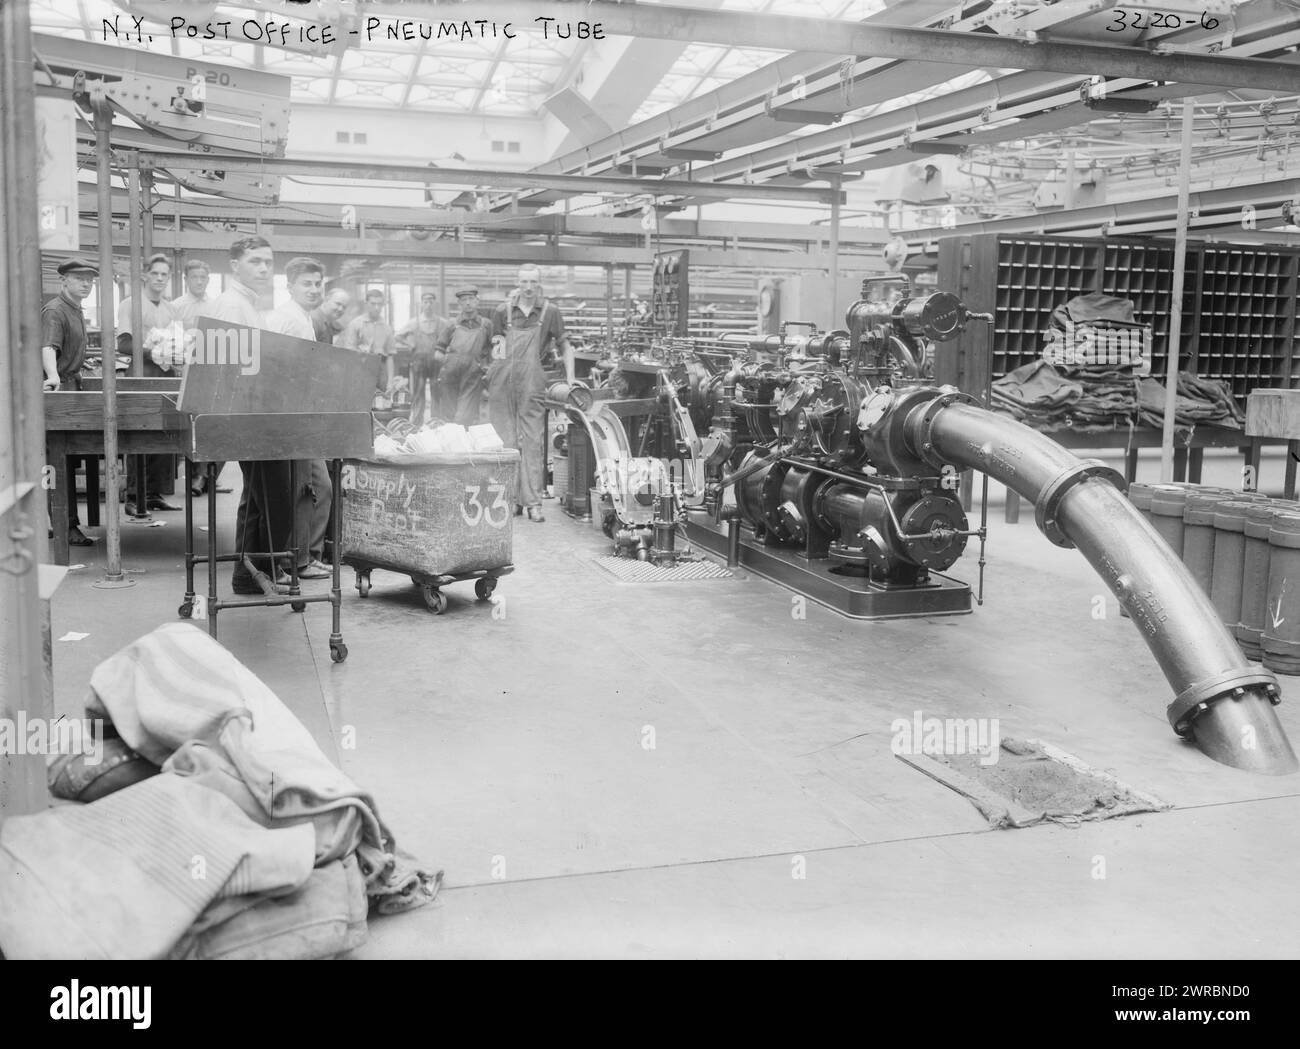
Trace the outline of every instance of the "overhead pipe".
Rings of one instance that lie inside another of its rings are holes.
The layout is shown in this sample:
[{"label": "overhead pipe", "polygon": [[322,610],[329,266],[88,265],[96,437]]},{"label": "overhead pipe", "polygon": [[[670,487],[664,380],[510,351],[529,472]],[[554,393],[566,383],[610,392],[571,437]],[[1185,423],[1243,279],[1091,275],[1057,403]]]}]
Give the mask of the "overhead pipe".
[{"label": "overhead pipe", "polygon": [[1281,700],[1275,675],[1248,662],[1201,587],[1149,523],[1124,495],[1124,477],[1098,460],[1081,460],[1052,440],[1018,422],[974,405],[965,394],[937,392],[936,398],[908,407],[902,433],[911,452],[937,468],[949,465],[980,470],[1033,503],[1037,525],[1057,546],[1079,549],[1128,612],[1176,693],[1166,713],[1172,728],[1214,760],[1244,770],[1274,775],[1296,772],[1300,764],[1272,706]]}]

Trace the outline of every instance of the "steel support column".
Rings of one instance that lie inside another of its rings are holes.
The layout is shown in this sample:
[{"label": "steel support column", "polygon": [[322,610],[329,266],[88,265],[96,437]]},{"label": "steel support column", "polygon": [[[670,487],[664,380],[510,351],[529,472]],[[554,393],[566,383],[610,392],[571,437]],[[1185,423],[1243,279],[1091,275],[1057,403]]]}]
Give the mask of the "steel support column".
[{"label": "steel support column", "polygon": [[[48,605],[40,600],[39,565],[48,559],[46,492],[40,483],[45,460],[41,354],[41,259],[39,247],[34,84],[29,10],[26,3],[0,4],[0,98],[5,99],[0,131],[0,323],[6,342],[0,349],[0,535],[0,653],[0,715],[15,720],[21,712],[30,720],[54,718]],[[39,812],[48,806],[44,755],[0,755],[0,823],[7,817]],[[66,519],[53,525],[67,528]]]}]

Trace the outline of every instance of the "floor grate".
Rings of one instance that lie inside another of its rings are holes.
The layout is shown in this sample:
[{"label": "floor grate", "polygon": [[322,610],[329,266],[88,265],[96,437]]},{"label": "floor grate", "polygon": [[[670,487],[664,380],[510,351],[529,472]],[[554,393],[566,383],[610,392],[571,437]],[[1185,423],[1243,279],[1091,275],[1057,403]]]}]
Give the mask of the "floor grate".
[{"label": "floor grate", "polygon": [[595,558],[596,563],[621,581],[634,583],[690,581],[731,578],[732,571],[708,561],[682,561],[671,567],[659,566],[631,558],[606,555]]}]

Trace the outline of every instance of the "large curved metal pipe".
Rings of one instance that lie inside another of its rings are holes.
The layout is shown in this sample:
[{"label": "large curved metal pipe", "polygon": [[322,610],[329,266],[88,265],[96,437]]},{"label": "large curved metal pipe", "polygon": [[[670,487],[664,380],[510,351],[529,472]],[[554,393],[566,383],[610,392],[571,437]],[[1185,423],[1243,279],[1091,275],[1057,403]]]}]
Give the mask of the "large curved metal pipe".
[{"label": "large curved metal pipe", "polygon": [[1173,728],[1213,760],[1245,770],[1276,775],[1296,772],[1300,765],[1272,706],[1281,698],[1275,676],[1250,664],[1224,626],[1209,599],[1174,553],[1123,494],[1124,479],[1100,461],[1079,459],[1054,441],[1009,418],[973,405],[961,394],[944,394],[909,409],[904,432],[911,451],[934,465],[950,464],[982,471],[1034,503],[1038,527],[1058,546],[1077,547],[1128,611],[1176,694],[1166,713]]}]

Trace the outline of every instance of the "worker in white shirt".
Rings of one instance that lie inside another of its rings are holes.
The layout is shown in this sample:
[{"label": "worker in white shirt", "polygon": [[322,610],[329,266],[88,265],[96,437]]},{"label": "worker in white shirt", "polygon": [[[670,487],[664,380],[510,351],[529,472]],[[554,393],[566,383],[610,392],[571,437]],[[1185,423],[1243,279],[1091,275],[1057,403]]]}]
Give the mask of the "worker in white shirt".
[{"label": "worker in white shirt", "polygon": [[[194,328],[200,314],[206,316],[216,296],[208,294],[210,279],[210,268],[206,262],[198,259],[189,259],[184,266],[185,293],[171,301],[173,312],[186,331]],[[207,494],[206,473],[202,473],[193,486],[193,494],[197,496]],[[219,485],[214,489],[218,493],[229,494],[233,489]],[[225,463],[217,463],[217,473],[219,477]]]},{"label": "worker in white shirt", "polygon": [[[298,552],[298,576],[303,579],[330,578],[333,572],[322,562],[324,540],[328,529],[332,504],[332,488],[325,460],[304,460],[298,462],[298,487],[294,502],[295,530],[295,548]],[[311,314],[323,301],[324,268],[316,259],[296,256],[288,262],[285,271],[289,300],[267,316],[267,330],[314,342],[316,334]]]},{"label": "worker in white shirt", "polygon": [[198,316],[206,314],[207,309],[215,298],[207,293],[210,277],[210,270],[208,264],[198,259],[189,259],[184,266],[185,293],[171,301],[171,305],[186,329],[194,328]]},{"label": "worker in white shirt", "polygon": [[[251,554],[272,550],[287,550],[291,541],[295,511],[289,461],[241,461],[244,484],[236,520],[236,540],[238,551]],[[218,321],[266,330],[269,316],[260,306],[272,293],[274,257],[270,242],[259,236],[245,236],[235,241],[230,248],[230,272],[226,277],[226,290],[213,301],[206,315]],[[242,560],[235,563],[231,587],[237,595],[261,596],[262,592]],[[289,577],[265,556],[250,556],[253,565],[273,579],[278,593],[287,593]]]},{"label": "worker in white shirt", "polygon": [[[143,347],[142,374],[148,378],[173,375],[178,357],[176,315],[171,303],[164,295],[170,280],[170,263],[166,255],[159,253],[149,258],[146,264],[140,307],[143,333],[141,343]],[[128,471],[128,489],[125,511],[128,517],[149,518],[152,510],[179,511],[184,507],[167,502],[164,497],[174,486],[177,465],[175,456],[152,454],[145,457],[145,493],[136,492],[139,480],[135,468]],[[126,355],[134,354],[135,344],[133,296],[127,296],[119,303],[117,317],[117,352]]]}]

